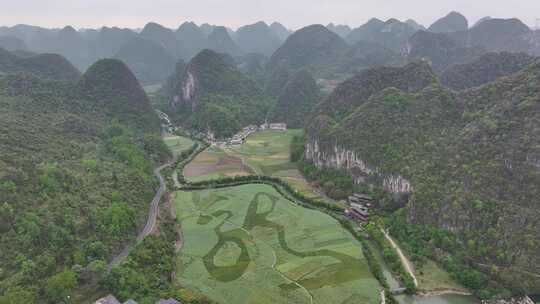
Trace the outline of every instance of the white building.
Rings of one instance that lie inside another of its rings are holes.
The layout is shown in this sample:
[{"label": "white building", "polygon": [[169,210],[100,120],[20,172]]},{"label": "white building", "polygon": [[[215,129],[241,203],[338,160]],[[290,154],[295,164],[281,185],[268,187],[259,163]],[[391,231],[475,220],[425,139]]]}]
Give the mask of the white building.
[{"label": "white building", "polygon": [[241,145],[243,144],[243,140],[241,139],[232,139],[230,142],[231,145]]},{"label": "white building", "polygon": [[287,129],[287,125],[284,123],[271,123],[269,127],[271,130],[286,131]]}]

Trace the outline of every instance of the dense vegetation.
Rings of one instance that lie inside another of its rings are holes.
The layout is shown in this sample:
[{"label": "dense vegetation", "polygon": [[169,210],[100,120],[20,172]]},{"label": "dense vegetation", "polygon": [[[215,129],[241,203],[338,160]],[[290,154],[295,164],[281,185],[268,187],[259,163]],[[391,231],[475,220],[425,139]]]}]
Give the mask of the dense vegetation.
[{"label": "dense vegetation", "polygon": [[265,96],[255,82],[244,75],[237,69],[231,57],[223,54],[219,54],[209,50],[204,50],[195,57],[187,66],[177,90],[170,101],[170,105],[173,119],[183,126],[203,132],[211,131],[218,138],[231,136],[246,125],[262,123],[274,102]]},{"label": "dense vegetation", "polygon": [[39,77],[57,80],[69,80],[76,81],[80,76],[80,72],[68,61],[62,56],[54,54],[47,54],[24,56],[20,56],[14,52],[10,52],[4,49],[0,48],[0,74],[10,74],[25,73],[32,74]]},{"label": "dense vegetation", "polygon": [[[442,87],[435,81],[425,83],[426,87],[417,86],[418,91],[406,91],[393,88],[380,89],[386,84],[393,84],[392,78],[382,81],[377,89],[366,95],[366,90],[345,83],[324,103],[333,104],[338,101],[345,107],[352,108],[352,113],[342,118],[332,113],[337,107],[328,106],[328,114],[317,117],[308,129],[308,143],[318,142],[319,152],[310,154],[311,158],[336,156],[334,150],[338,147],[352,151],[373,170],[366,172],[359,168],[350,168],[349,173],[379,185],[398,174],[411,183],[413,190],[407,207],[408,219],[414,223],[451,229],[460,241],[467,244],[467,256],[473,261],[472,265],[512,288],[513,292],[537,291],[540,285],[533,274],[538,272],[538,204],[540,176],[538,169],[538,127],[540,66],[534,64],[522,72],[509,78],[504,78],[480,88],[457,94]],[[323,164],[325,159],[317,159]]]},{"label": "dense vegetation", "polygon": [[279,96],[277,103],[272,115],[272,121],[277,121],[286,123],[289,128],[302,128],[304,125],[306,116],[308,116],[315,106],[318,100],[320,94],[318,86],[316,82],[307,70],[300,70],[291,76],[285,87]]},{"label": "dense vegetation", "polygon": [[409,40],[408,60],[412,60],[425,59],[430,61],[433,69],[437,73],[442,73],[445,69],[454,64],[461,64],[470,62],[476,59],[486,51],[481,47],[473,47],[467,46],[461,37],[455,38],[454,34],[436,33],[425,31],[417,31]]},{"label": "dense vegetation", "polygon": [[460,90],[479,86],[496,80],[497,78],[510,75],[519,71],[534,62],[536,58],[524,53],[514,53],[502,52],[500,53],[488,53],[483,55],[473,62],[466,64],[459,64],[451,66],[444,71],[440,78],[442,84],[456,90]]},{"label": "dense vegetation", "polygon": [[416,287],[413,279],[409,273],[405,269],[402,262],[395,249],[391,245],[385,237],[383,233],[380,229],[376,222],[370,222],[365,228],[371,239],[375,241],[381,251],[385,263],[389,266],[392,271],[405,287],[407,293],[412,294],[416,293]]},{"label": "dense vegetation", "polygon": [[422,61],[411,63],[403,67],[384,67],[368,69],[349,79],[341,84],[334,90],[330,96],[317,105],[315,113],[330,117],[333,120],[339,121],[351,113],[358,107],[367,101],[371,95],[383,89],[393,87],[408,91],[415,91],[423,88],[436,81],[436,79],[427,63]]},{"label": "dense vegetation", "polygon": [[470,254],[465,245],[460,242],[455,235],[448,231],[430,226],[414,225],[407,223],[404,212],[400,211],[391,216],[386,222],[391,234],[399,240],[401,245],[409,254],[415,264],[422,265],[427,258],[436,260],[449,272],[453,279],[474,292],[481,298],[488,298],[497,293],[504,295],[506,291],[501,290],[501,286],[488,286],[489,278],[483,273],[472,267],[468,257]]},{"label": "dense vegetation", "polygon": [[169,152],[159,138],[159,121],[151,112],[147,113],[148,101],[132,75],[123,65],[113,61],[102,61],[92,68],[79,83],[49,81],[22,75],[0,78],[0,102],[2,109],[0,124],[0,203],[0,245],[2,252],[0,259],[0,303],[57,303],[79,291],[91,289],[103,277],[107,262],[126,242],[135,237],[137,229],[142,223],[157,183],[152,173],[153,165],[169,157]]}]

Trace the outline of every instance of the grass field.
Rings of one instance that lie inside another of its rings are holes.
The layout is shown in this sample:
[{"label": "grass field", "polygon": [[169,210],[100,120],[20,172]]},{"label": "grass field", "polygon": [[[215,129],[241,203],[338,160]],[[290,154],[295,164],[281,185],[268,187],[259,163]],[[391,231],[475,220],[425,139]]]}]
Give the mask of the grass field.
[{"label": "grass field", "polygon": [[175,201],[178,219],[181,223],[185,242],[178,258],[177,281],[180,285],[198,290],[221,303],[247,304],[284,303],[379,303],[380,286],[370,272],[359,243],[332,218],[323,213],[303,208],[281,197],[272,187],[265,185],[247,185],[232,188],[191,192],[177,192]]},{"label": "grass field", "polygon": [[194,142],[190,139],[185,137],[177,136],[168,136],[164,138],[164,141],[174,155],[178,155],[184,151],[188,150],[189,149],[193,146]]},{"label": "grass field", "polygon": [[462,286],[456,282],[450,277],[449,273],[442,269],[433,261],[427,260],[420,269],[418,266],[415,272],[418,280],[420,290],[424,290],[428,291],[435,290],[447,289],[462,290],[466,291],[466,289]]},{"label": "grass field", "polygon": [[287,172],[297,167],[289,161],[290,149],[290,145],[293,137],[302,134],[302,130],[289,130],[285,132],[275,131],[267,131],[257,132],[249,136],[244,144],[236,147],[234,146],[229,149],[233,154],[244,158],[253,169],[260,175],[276,176],[285,171],[285,176]]}]

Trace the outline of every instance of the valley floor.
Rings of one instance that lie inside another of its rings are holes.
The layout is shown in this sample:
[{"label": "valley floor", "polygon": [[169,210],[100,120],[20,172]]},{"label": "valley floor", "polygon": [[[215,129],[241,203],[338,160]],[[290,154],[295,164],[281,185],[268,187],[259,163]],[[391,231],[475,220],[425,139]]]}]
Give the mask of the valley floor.
[{"label": "valley floor", "polygon": [[[182,228],[182,248],[178,254],[176,282],[179,286],[194,290],[222,303],[380,303],[382,287],[370,271],[363,255],[361,245],[338,223],[331,217],[321,212],[306,209],[284,198],[269,185],[250,184],[236,187],[195,191],[178,191],[173,194],[177,219]],[[184,168],[183,174],[187,181],[196,182],[235,176],[263,175],[281,178],[292,185],[294,189],[312,198],[324,198],[303,177],[289,157],[291,139],[302,130],[290,130],[286,132],[260,132],[252,134],[243,145],[223,148],[212,146],[201,153]],[[429,261],[420,269],[414,270],[410,262],[408,267],[425,297],[396,296],[399,303],[475,303],[472,298],[456,295],[445,295],[446,291],[462,291],[461,287],[433,262]],[[188,139],[177,138],[166,138],[167,143],[174,150],[181,151],[192,144]],[[393,290],[399,286],[377,252],[378,259]],[[402,259],[407,260],[406,256],[402,253]],[[427,292],[437,292],[431,296]]]},{"label": "valley floor", "polygon": [[227,303],[379,303],[379,284],[370,271],[359,244],[337,221],[324,213],[303,208],[285,199],[271,187],[266,185],[246,185],[230,188],[176,193],[176,208],[184,237],[184,246],[179,256],[177,278],[180,285],[197,289],[214,299]]}]

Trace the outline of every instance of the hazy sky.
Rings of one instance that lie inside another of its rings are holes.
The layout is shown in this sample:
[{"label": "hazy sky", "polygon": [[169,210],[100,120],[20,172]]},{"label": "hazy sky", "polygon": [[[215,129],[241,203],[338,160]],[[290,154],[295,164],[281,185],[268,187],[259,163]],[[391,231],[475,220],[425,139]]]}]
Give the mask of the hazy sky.
[{"label": "hazy sky", "polygon": [[154,21],[174,29],[186,20],[236,27],[261,20],[269,22],[278,21],[290,28],[295,29],[309,24],[318,23],[326,24],[330,22],[346,24],[357,26],[365,22],[372,17],[383,19],[394,17],[403,20],[412,18],[427,26],[438,18],[453,10],[461,11],[472,23],[484,16],[507,18],[518,17],[527,24],[535,26],[536,18],[540,18],[540,0],[0,0],[0,25],[13,25],[21,23],[50,27],[60,27],[68,24],[78,28],[83,27],[117,26],[134,28],[143,27],[146,22]]}]

